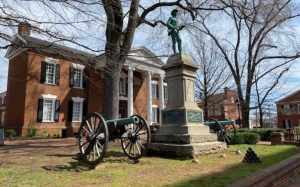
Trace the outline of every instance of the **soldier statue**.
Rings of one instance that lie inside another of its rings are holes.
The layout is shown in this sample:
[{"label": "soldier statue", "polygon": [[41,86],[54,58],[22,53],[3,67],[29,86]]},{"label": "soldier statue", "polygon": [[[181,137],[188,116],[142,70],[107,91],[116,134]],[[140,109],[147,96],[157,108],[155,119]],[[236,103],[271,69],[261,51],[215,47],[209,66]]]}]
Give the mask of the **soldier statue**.
[{"label": "soldier statue", "polygon": [[168,32],[168,36],[170,36],[171,34],[173,44],[172,45],[173,50],[174,54],[177,54],[176,46],[176,42],[178,45],[178,49],[179,53],[182,53],[182,42],[181,38],[179,34],[179,31],[185,27],[185,25],[181,25],[178,18],[177,17],[178,10],[177,9],[173,9],[175,10],[172,10],[171,15],[172,15],[167,22]]}]

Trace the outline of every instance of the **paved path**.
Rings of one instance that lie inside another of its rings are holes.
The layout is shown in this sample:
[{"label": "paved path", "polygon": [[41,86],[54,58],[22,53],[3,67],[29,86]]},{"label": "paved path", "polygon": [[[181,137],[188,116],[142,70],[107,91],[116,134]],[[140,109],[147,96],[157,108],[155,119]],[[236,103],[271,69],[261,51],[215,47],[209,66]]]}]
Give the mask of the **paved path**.
[{"label": "paved path", "polygon": [[300,185],[300,176],[296,176],[298,177],[294,178],[292,182],[287,184],[285,187],[299,187]]}]

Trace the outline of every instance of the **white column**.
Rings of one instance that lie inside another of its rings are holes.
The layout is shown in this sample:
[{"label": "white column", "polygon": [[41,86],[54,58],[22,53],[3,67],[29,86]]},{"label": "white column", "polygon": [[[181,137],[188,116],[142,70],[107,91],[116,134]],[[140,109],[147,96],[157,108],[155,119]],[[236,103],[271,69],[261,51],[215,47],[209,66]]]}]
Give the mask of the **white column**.
[{"label": "white column", "polygon": [[160,119],[159,120],[161,126],[162,124],[162,111],[164,108],[164,85],[163,80],[164,76],[162,75],[160,75],[159,78],[159,106],[160,116],[159,114]]},{"label": "white column", "polygon": [[127,109],[128,117],[132,116],[133,114],[133,70],[135,70],[131,67],[129,67],[128,70],[128,94]]},{"label": "white column", "polygon": [[149,72],[147,72],[147,117],[148,125],[152,125],[152,96],[151,81],[151,73]]}]

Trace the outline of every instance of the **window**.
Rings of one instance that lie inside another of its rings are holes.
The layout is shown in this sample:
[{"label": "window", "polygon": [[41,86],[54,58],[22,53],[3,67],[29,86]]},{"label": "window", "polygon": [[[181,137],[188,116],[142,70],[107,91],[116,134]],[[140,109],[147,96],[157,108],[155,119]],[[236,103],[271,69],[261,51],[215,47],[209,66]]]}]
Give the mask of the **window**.
[{"label": "window", "polygon": [[87,114],[87,102],[83,102],[84,100],[84,98],[76,97],[72,97],[72,99],[73,100],[69,101],[69,108],[68,121],[73,122],[81,122],[83,117]]},{"label": "window", "polygon": [[153,105],[152,108],[152,123],[159,123],[159,107],[158,109],[156,105]]},{"label": "window", "polygon": [[297,113],[300,113],[300,104],[297,104]]},{"label": "window", "polygon": [[69,83],[70,87],[79,88],[84,88],[86,87],[85,83],[87,78],[87,71],[83,68],[85,68],[85,66],[78,64],[74,64],[73,62],[73,67],[70,67],[70,78]]},{"label": "window", "polygon": [[231,103],[235,103],[234,97],[231,97]]},{"label": "window", "polygon": [[239,116],[239,107],[237,107],[236,111],[236,115]]},{"label": "window", "polygon": [[48,58],[46,57],[44,62],[43,60],[41,63],[41,77],[40,82],[44,84],[52,84],[59,85],[60,77],[60,65],[58,64],[58,60],[52,58]]},{"label": "window", "polygon": [[2,116],[1,126],[4,126],[5,116],[5,111],[4,113],[3,111]]},{"label": "window", "polygon": [[75,121],[79,122],[77,121],[81,121],[82,115],[81,116],[82,112],[81,114],[82,106],[82,102],[73,102],[73,112],[72,119],[73,123]]},{"label": "window", "polygon": [[167,100],[168,100],[168,95],[167,84],[164,84],[164,99]]},{"label": "window", "polygon": [[127,92],[127,80],[124,76],[124,78],[120,78],[119,85],[119,93],[122,94],[126,94]]},{"label": "window", "polygon": [[43,122],[52,122],[53,120],[53,105],[54,107],[53,101],[55,100],[44,100],[43,113]]},{"label": "window", "polygon": [[3,97],[2,96],[0,105],[5,105],[5,97]]},{"label": "window", "polygon": [[224,109],[225,115],[228,115],[228,110],[227,106],[224,106]]},{"label": "window", "polygon": [[221,115],[221,107],[220,106],[216,106],[215,109],[215,115]]},{"label": "window", "polygon": [[151,86],[151,92],[152,98],[157,99],[158,97],[158,86],[156,81],[152,81]]},{"label": "window", "polygon": [[43,99],[39,99],[38,102],[38,108],[37,121],[40,122],[58,122],[59,118],[60,101],[59,100],[55,100],[57,96],[55,95],[47,94],[49,95],[43,94],[42,95]]},{"label": "window", "polygon": [[78,69],[74,69],[74,87],[81,88],[82,88],[82,75],[83,73],[82,72],[83,70]]},{"label": "window", "polygon": [[289,114],[290,112],[290,105],[284,105],[284,113]]}]

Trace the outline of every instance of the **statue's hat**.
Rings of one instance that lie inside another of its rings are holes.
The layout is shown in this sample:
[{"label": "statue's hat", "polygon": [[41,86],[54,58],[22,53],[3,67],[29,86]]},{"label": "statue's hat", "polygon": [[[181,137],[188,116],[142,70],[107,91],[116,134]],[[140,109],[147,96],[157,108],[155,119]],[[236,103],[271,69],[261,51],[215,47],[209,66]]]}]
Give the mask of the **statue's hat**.
[{"label": "statue's hat", "polygon": [[172,9],[171,15],[173,15],[173,13],[178,12],[180,12],[176,9],[174,9],[173,11]]}]

